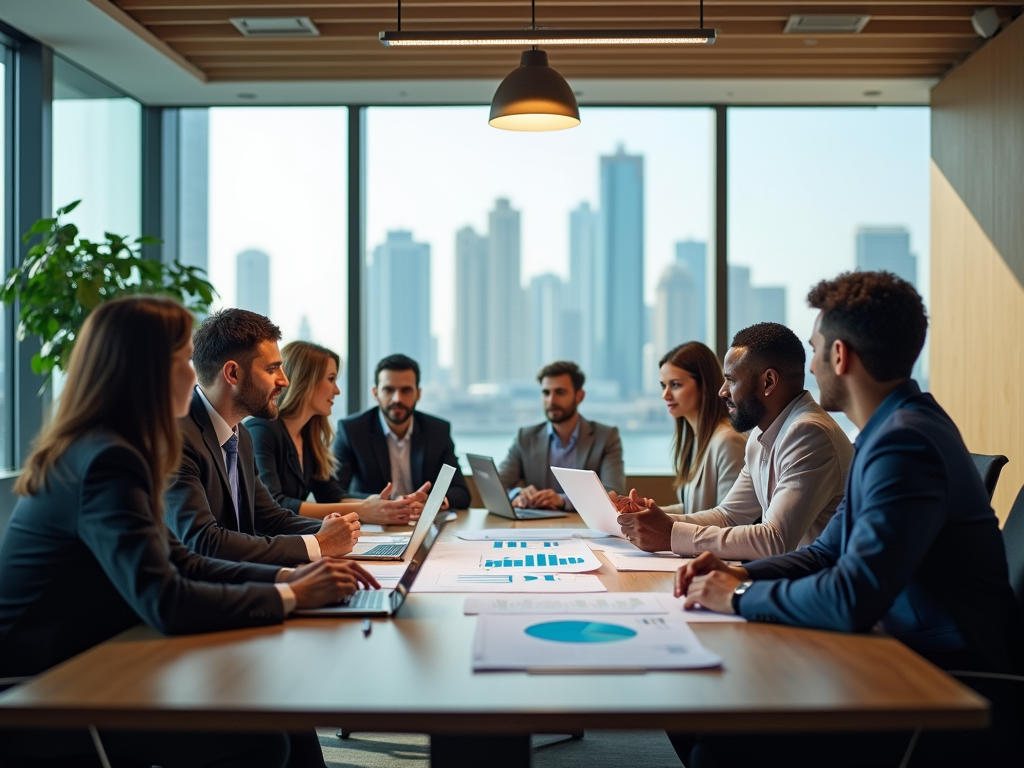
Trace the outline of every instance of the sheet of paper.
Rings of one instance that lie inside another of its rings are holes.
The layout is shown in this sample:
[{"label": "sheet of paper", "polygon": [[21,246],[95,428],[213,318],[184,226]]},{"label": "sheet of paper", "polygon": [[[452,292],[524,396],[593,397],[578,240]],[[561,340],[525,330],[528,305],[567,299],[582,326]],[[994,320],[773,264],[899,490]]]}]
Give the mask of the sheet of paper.
[{"label": "sheet of paper", "polygon": [[721,666],[721,658],[703,647],[687,623],[680,617],[653,615],[621,615],[579,614],[568,617],[533,615],[484,615],[478,617],[473,653],[473,671],[500,670],[524,670],[542,672],[609,672],[709,668]]},{"label": "sheet of paper", "polygon": [[[586,544],[594,551],[614,551],[627,554],[634,554],[641,555],[648,554],[625,539],[620,539],[611,537],[600,539],[586,540]],[[659,553],[669,555],[671,552]]]},{"label": "sheet of paper", "polygon": [[723,614],[700,608],[687,610],[683,608],[684,598],[675,598],[671,593],[656,593],[656,598],[660,604],[664,606],[670,615],[681,616],[689,623],[743,623],[747,621],[743,617],[730,614]]},{"label": "sheet of paper", "polygon": [[390,563],[360,562],[359,564],[372,575],[379,582],[382,589],[389,590],[396,588],[398,583],[405,571],[407,566],[405,562]]},{"label": "sheet of paper", "polygon": [[458,531],[456,535],[460,539],[467,541],[486,541],[499,540],[510,541],[552,540],[589,539],[606,538],[609,534],[584,528],[527,528],[523,529],[509,528],[485,529],[469,531]]},{"label": "sheet of paper", "polygon": [[[661,601],[656,593],[622,593],[606,593],[597,597],[582,596],[549,596],[467,597],[464,606],[464,613],[468,615],[489,614],[638,614],[667,614],[670,608]],[[680,606],[674,606],[678,611]]]},{"label": "sheet of paper", "polygon": [[623,552],[615,550],[607,550],[603,553],[611,565],[620,571],[674,572],[694,558],[683,558],[670,553]]},{"label": "sheet of paper", "polygon": [[424,566],[424,570],[457,570],[465,572],[502,573],[577,573],[598,570],[602,564],[582,541],[541,540],[535,541],[446,542],[435,544]]},{"label": "sheet of paper", "polygon": [[417,578],[413,585],[412,592],[437,593],[585,593],[607,592],[606,588],[596,576],[588,574],[566,573],[544,574],[510,574],[441,570],[428,573],[425,569]]}]

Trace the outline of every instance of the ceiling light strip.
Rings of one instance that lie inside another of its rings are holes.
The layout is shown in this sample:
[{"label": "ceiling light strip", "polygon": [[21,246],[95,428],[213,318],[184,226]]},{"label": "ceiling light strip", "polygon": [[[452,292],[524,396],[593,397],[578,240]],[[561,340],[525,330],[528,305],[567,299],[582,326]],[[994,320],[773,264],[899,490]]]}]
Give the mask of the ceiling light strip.
[{"label": "ceiling light strip", "polygon": [[556,45],[639,45],[714,44],[716,36],[716,29],[659,29],[621,30],[525,30],[519,31],[501,30],[464,32],[460,31],[384,31],[379,33],[379,41],[387,47],[411,46],[451,46]]}]

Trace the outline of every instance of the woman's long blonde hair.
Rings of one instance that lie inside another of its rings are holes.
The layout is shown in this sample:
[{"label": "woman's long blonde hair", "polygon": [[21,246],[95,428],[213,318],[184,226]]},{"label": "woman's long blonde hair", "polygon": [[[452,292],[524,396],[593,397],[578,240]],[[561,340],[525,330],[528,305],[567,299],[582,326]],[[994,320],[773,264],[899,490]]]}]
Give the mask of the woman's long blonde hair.
[{"label": "woman's long blonde hair", "polygon": [[42,430],[14,488],[19,495],[35,495],[46,487],[49,472],[77,439],[100,428],[113,431],[139,450],[149,465],[152,487],[152,502],[156,522],[162,524],[163,492],[170,474],[178,469],[182,452],[182,439],[173,404],[171,378],[172,356],[189,342],[194,318],[179,302],[167,297],[139,295],[115,299],[100,305],[85,320],[72,352],[66,374],[66,383],[49,425]]},{"label": "woman's long blonde hair", "polygon": [[[298,416],[311,398],[315,389],[326,374],[329,361],[333,360],[339,373],[341,369],[340,357],[332,351],[322,346],[307,341],[293,341],[282,348],[283,370],[290,383],[279,397],[279,418],[288,419]],[[314,477],[319,480],[329,480],[338,465],[331,448],[334,434],[329,417],[316,414],[302,427],[301,434],[309,439],[314,460]]]},{"label": "woman's long blonde hair", "polygon": [[673,443],[674,463],[676,475],[672,486],[678,490],[692,480],[705,455],[713,435],[720,424],[729,417],[725,402],[718,394],[725,380],[720,363],[712,351],[702,343],[693,341],[675,347],[663,356],[659,363],[659,367],[670,364],[687,372],[694,378],[700,390],[701,399],[696,432],[682,416],[676,418],[675,435]]}]

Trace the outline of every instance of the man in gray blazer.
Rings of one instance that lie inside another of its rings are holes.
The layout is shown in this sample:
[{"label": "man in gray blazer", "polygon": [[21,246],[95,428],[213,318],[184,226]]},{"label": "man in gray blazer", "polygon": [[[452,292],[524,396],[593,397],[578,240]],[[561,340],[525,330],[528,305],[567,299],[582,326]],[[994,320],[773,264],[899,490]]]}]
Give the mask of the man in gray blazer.
[{"label": "man in gray blazer", "polygon": [[542,402],[548,421],[520,429],[508,454],[499,468],[499,475],[515,507],[540,509],[574,509],[551,470],[551,466],[594,470],[607,490],[622,494],[626,488],[621,442],[617,428],[586,420],[577,411],[585,396],[584,388],[585,376],[574,362],[559,361],[543,367],[537,377],[542,389]]}]

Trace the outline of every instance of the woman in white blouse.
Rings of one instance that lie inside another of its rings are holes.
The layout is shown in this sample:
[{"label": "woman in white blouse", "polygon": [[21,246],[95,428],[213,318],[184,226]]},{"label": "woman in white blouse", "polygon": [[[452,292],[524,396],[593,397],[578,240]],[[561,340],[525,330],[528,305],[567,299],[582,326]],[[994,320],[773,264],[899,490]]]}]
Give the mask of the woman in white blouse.
[{"label": "woman in white blouse", "polygon": [[665,513],[676,514],[691,513],[713,508],[724,499],[743,467],[746,436],[735,431],[730,423],[725,402],[718,394],[724,382],[721,364],[713,352],[704,344],[694,341],[677,346],[668,352],[659,362],[663,399],[676,422],[673,446],[675,478],[674,484],[680,503],[664,507]]}]

